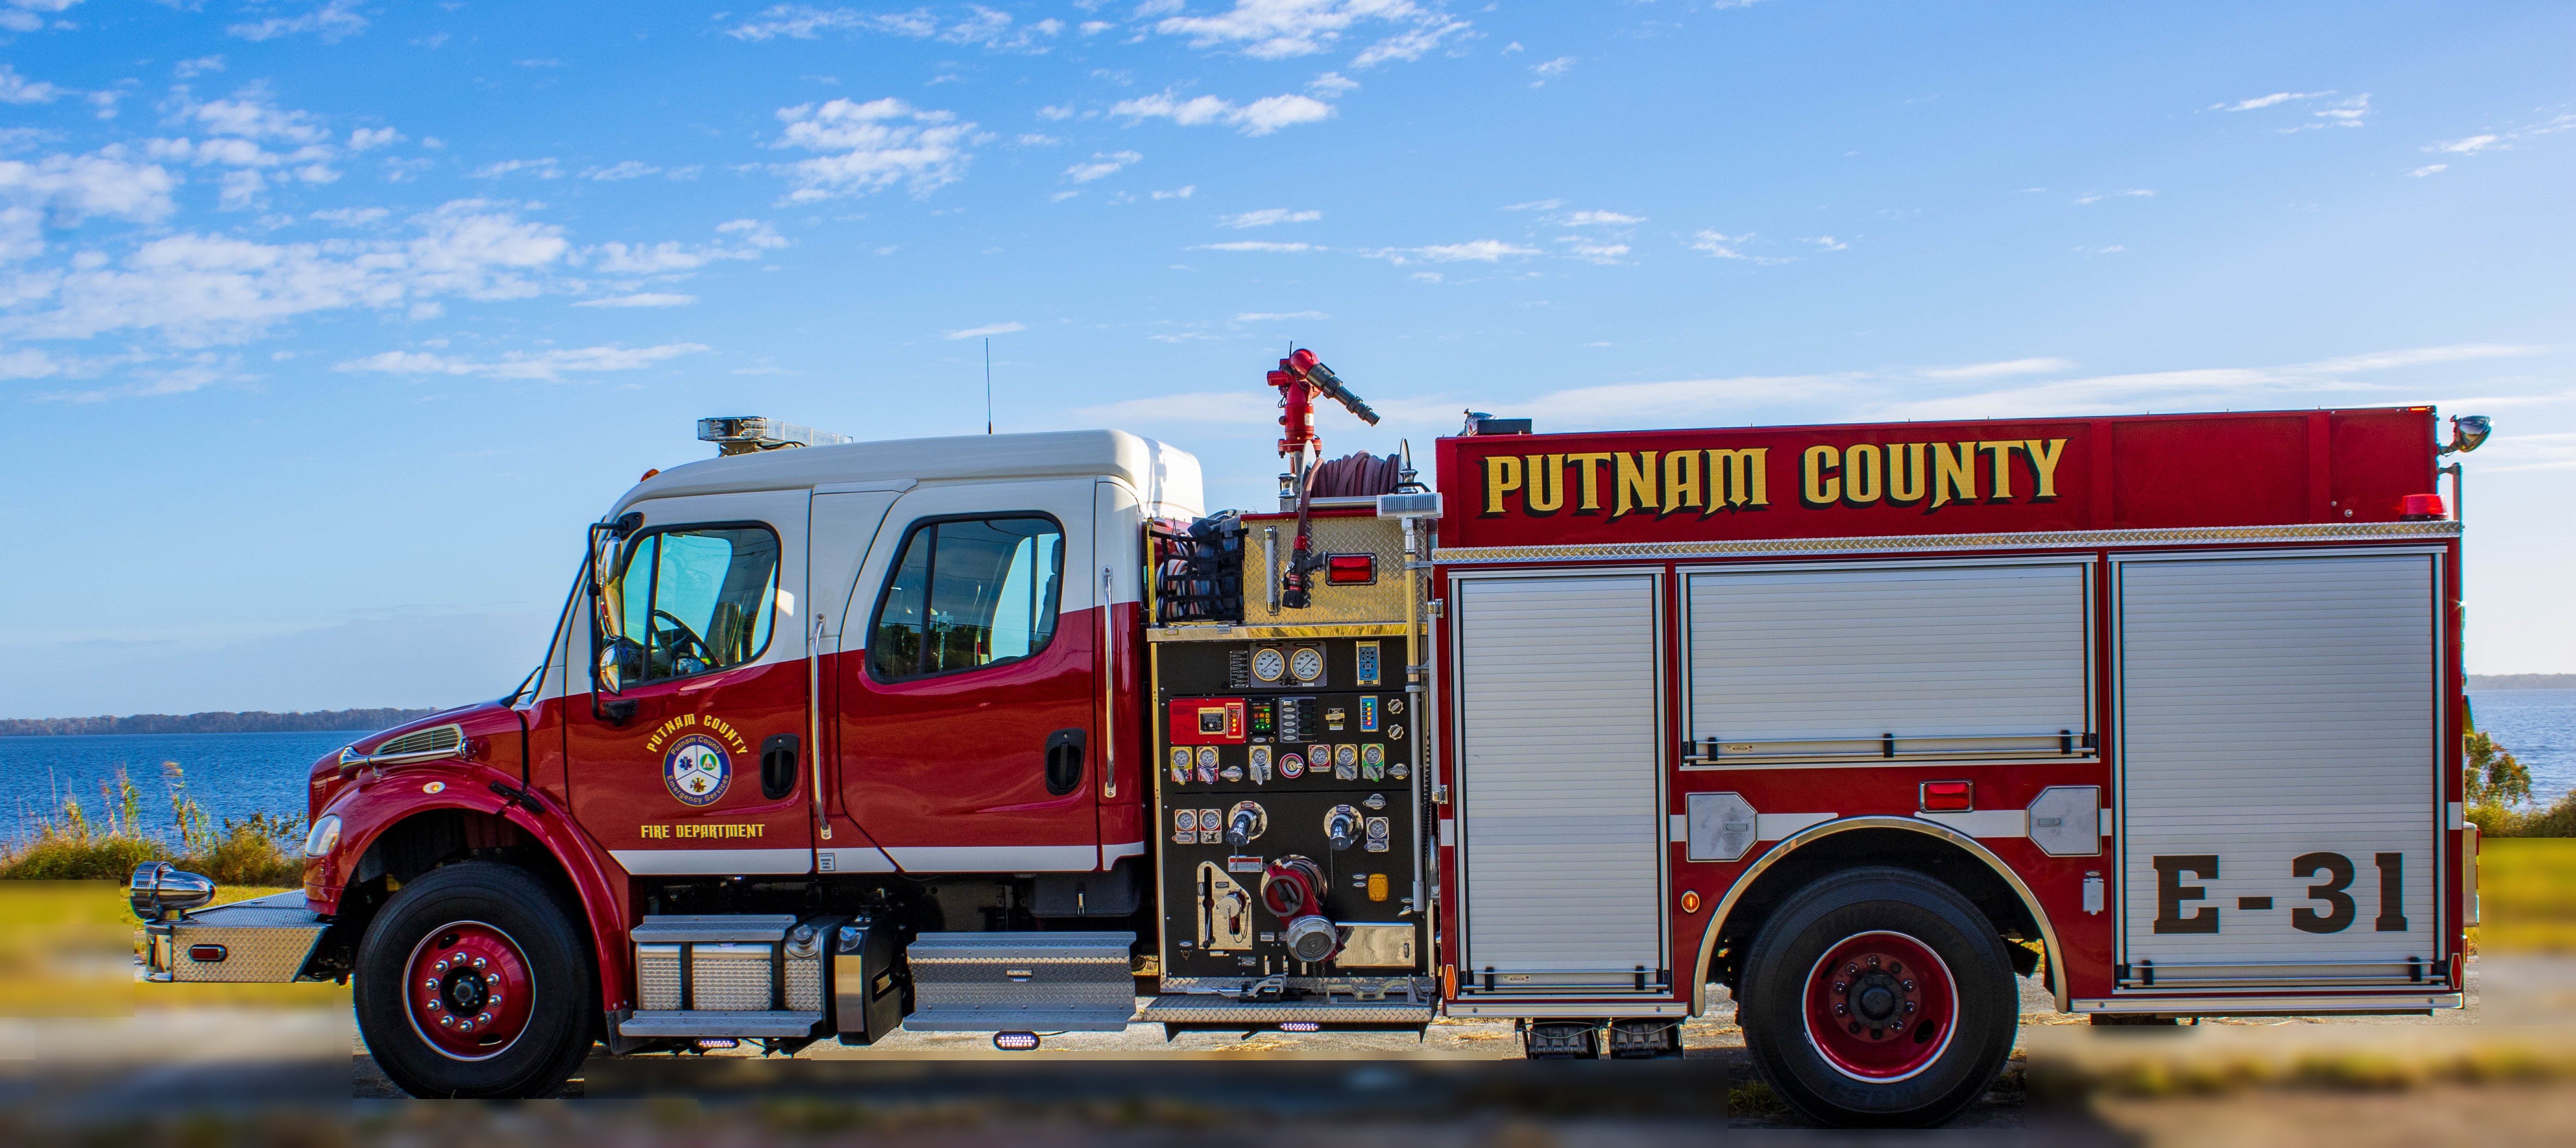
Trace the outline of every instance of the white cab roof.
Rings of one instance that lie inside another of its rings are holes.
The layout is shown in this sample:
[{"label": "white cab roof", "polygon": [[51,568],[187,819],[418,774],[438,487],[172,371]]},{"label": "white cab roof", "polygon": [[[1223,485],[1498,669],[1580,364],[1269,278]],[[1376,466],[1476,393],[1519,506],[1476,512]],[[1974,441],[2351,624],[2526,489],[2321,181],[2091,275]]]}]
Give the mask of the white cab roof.
[{"label": "white cab roof", "polygon": [[643,500],[662,497],[807,488],[847,483],[984,481],[1086,477],[1119,479],[1136,491],[1150,514],[1190,517],[1203,513],[1202,471],[1195,457],[1167,444],[1113,429],[892,440],[791,448],[710,459],[673,467],[633,487],[616,502],[612,516]]}]

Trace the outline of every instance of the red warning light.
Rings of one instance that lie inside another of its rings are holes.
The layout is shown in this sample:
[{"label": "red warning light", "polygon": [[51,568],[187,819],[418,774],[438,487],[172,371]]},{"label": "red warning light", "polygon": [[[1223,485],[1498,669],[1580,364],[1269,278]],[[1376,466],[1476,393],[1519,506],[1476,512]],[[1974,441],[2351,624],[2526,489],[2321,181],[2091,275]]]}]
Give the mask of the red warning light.
[{"label": "red warning light", "polygon": [[1924,812],[1965,812],[1974,808],[1972,783],[1967,781],[1930,781],[1921,784],[1919,807]]},{"label": "red warning light", "polygon": [[1327,557],[1327,583],[1335,585],[1359,585],[1372,584],[1377,580],[1375,556],[1370,554],[1338,554]]},{"label": "red warning light", "polygon": [[2403,495],[2400,508],[2401,518],[2411,521],[2424,521],[2441,519],[2447,514],[2443,499],[2438,493]]}]

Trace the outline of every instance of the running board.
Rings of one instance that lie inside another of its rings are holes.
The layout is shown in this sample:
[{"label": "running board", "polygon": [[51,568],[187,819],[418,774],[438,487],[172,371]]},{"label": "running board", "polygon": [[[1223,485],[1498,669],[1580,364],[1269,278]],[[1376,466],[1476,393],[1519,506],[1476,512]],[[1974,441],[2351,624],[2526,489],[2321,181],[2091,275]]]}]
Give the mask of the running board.
[{"label": "running board", "polygon": [[1311,1023],[1329,1027],[1366,1026],[1422,1026],[1433,1020],[1435,1005],[1429,1002],[1374,1002],[1308,1003],[1289,1001],[1239,1001],[1218,994],[1164,994],[1153,999],[1140,1013],[1141,1022],[1183,1026],[1236,1027],[1269,1027],[1287,1023]]},{"label": "running board", "polygon": [[824,1013],[793,1011],[662,1010],[634,1013],[618,1026],[621,1037],[736,1038],[747,1037],[805,1037],[822,1035]]},{"label": "running board", "polygon": [[915,994],[915,1011],[902,1022],[906,1030],[933,1032],[1060,1031],[1123,1031],[1134,1009],[1134,985],[1129,962],[1136,935],[1128,932],[921,933],[905,950]]}]

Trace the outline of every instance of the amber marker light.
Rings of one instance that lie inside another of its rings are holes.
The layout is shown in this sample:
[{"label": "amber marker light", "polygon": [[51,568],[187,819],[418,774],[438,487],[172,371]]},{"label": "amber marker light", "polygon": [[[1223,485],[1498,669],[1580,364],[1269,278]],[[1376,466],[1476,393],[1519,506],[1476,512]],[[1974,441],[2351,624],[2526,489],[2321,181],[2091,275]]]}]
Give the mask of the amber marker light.
[{"label": "amber marker light", "polygon": [[1684,890],[1679,901],[1684,914],[1694,914],[1699,911],[1701,904],[1701,898],[1695,890]]}]

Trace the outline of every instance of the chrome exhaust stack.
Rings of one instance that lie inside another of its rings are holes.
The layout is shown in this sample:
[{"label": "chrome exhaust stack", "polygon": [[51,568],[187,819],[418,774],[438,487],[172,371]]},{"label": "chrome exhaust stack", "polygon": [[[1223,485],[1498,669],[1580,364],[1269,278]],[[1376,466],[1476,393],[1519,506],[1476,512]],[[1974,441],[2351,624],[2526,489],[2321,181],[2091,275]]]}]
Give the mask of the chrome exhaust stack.
[{"label": "chrome exhaust stack", "polygon": [[153,862],[138,866],[129,881],[129,904],[146,929],[146,980],[154,982],[284,983],[299,980],[329,924],[307,909],[302,892],[289,892],[194,913],[216,898],[217,885],[209,878],[175,869],[169,862]]}]

